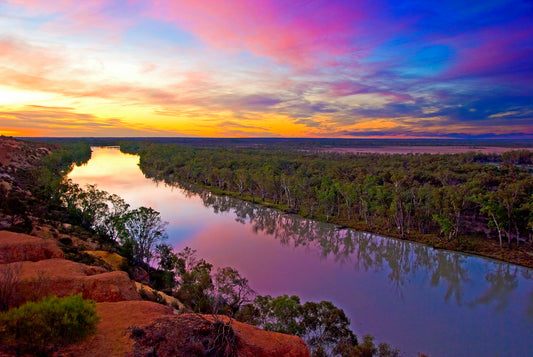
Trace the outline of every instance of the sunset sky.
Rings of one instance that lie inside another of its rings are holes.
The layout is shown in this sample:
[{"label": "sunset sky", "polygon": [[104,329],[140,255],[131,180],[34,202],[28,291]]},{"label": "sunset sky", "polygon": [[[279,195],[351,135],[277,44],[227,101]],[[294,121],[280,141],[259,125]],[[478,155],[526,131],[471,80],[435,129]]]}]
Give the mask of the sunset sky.
[{"label": "sunset sky", "polygon": [[269,0],[157,0],[76,0],[0,0],[0,134],[16,136],[198,136],[221,137],[445,137],[500,137],[533,138],[533,2],[528,0],[417,1],[353,0]]}]

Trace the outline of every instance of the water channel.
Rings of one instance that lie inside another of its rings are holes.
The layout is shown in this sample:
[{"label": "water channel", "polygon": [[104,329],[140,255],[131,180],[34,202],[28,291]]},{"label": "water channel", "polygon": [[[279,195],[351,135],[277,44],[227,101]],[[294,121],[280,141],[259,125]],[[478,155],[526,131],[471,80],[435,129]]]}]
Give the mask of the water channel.
[{"label": "water channel", "polygon": [[405,356],[416,356],[418,352],[433,356],[533,356],[533,270],[483,258],[441,250],[414,243],[371,235],[326,224],[303,219],[259,206],[189,187],[174,187],[146,178],[138,168],[138,156],[123,154],[116,148],[93,148],[92,159],[85,165],[74,169],[68,177],[80,185],[97,184],[100,189],[120,195],[133,207],[148,206],[158,210],[167,223],[168,242],[178,251],[187,246],[197,250],[199,255],[217,267],[232,266],[249,279],[251,287],[259,294],[276,296],[281,294],[298,295],[304,301],[328,300],[345,310],[357,335],[371,334],[380,342],[387,342],[400,349]]}]

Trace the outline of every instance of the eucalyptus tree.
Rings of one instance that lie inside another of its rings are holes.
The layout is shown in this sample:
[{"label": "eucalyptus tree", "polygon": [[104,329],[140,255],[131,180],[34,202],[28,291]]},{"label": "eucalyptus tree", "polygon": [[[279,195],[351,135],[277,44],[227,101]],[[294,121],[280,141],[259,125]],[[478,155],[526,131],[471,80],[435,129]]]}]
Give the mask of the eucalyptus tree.
[{"label": "eucalyptus tree", "polygon": [[163,241],[167,238],[165,231],[167,222],[162,221],[160,213],[149,207],[140,207],[140,208],[129,211],[122,216],[118,234],[119,238],[126,252],[135,264],[144,264],[148,266],[153,255],[155,246]]}]

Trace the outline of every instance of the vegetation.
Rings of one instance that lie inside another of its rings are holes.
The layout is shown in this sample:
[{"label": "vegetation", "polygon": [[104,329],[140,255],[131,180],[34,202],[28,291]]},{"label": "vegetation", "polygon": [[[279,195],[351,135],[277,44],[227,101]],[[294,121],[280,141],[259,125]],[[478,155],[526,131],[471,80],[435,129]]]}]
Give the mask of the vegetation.
[{"label": "vegetation", "polygon": [[213,273],[211,264],[196,256],[196,251],[188,247],[175,254],[170,247],[163,245],[158,246],[159,272],[166,272],[170,278],[166,287],[177,298],[191,311],[200,313],[221,314],[233,317],[240,321],[255,325],[266,330],[273,331],[300,336],[308,345],[314,356],[398,356],[399,352],[386,344],[382,344],[377,349],[370,338],[365,337],[365,345],[359,345],[355,336],[349,327],[350,322],[343,311],[327,301],[301,303],[297,296],[281,296],[274,298],[270,296],[256,296],[248,284],[248,280],[240,275],[238,271],[230,267],[219,268]]},{"label": "vegetation", "polygon": [[13,347],[20,352],[25,353],[29,352],[44,356],[48,355],[58,347],[70,344],[85,338],[95,332],[97,323],[99,319],[95,310],[95,302],[88,300],[84,300],[80,294],[61,298],[53,296],[45,298],[39,302],[29,302],[18,308],[14,308],[0,314],[0,341]]},{"label": "vegetation", "polygon": [[123,149],[132,152],[137,149],[140,156],[140,167],[147,176],[173,183],[192,183],[207,187],[217,194],[227,194],[312,218],[406,239],[430,240],[434,244],[462,250],[471,250],[471,245],[465,242],[468,238],[483,236],[497,241],[500,247],[511,247],[512,243],[530,243],[533,230],[533,177],[531,173],[533,153],[526,150],[508,152],[501,155],[488,155],[472,153],[451,155],[416,155],[340,154],[282,149],[252,149],[221,147],[216,148],[170,145],[130,145],[123,143]]},{"label": "vegetation", "polygon": [[[97,233],[102,241],[114,244],[129,260],[131,265],[145,267],[150,273],[152,286],[176,297],[191,311],[199,313],[220,314],[231,316],[246,322],[254,324],[268,330],[292,334],[302,337],[309,346],[314,356],[334,355],[341,356],[397,356],[397,351],[387,346],[389,354],[376,354],[378,350],[373,344],[359,345],[355,336],[349,328],[349,321],[342,310],[325,301],[319,303],[307,302],[301,305],[298,297],[281,296],[277,298],[258,296],[254,299],[255,293],[248,284],[248,280],[240,275],[238,271],[230,267],[223,267],[213,271],[213,265],[198,257],[195,250],[187,248],[176,254],[171,247],[162,243],[165,237],[165,223],[161,221],[159,213],[153,209],[143,207],[133,210],[119,197],[100,190],[91,184],[84,189],[69,181],[63,181],[56,193],[59,200],[71,220]],[[364,351],[363,355],[356,351]]]},{"label": "vegetation", "polygon": [[22,265],[19,263],[13,263],[9,264],[0,264],[0,312],[5,311],[14,306],[16,299],[15,292],[21,280],[20,275],[21,275]]},{"label": "vegetation", "polygon": [[77,224],[96,233],[101,243],[106,243],[114,247],[119,247],[122,253],[134,266],[149,266],[152,256],[155,252],[156,245],[166,239],[165,228],[167,223],[162,221],[159,213],[151,208],[141,207],[134,209],[130,209],[129,205],[119,196],[100,190],[94,185],[89,185],[84,189],[70,180],[63,180],[57,186],[52,195],[58,202],[58,205],[66,211],[67,215],[65,219],[72,223]]},{"label": "vegetation", "polygon": [[[269,296],[255,296],[246,279],[233,268],[227,267],[214,270],[211,264],[197,257],[194,250],[187,248],[176,254],[170,246],[163,244],[165,224],[158,213],[150,208],[143,207],[133,210],[119,197],[100,190],[95,186],[80,187],[62,177],[70,168],[72,162],[87,159],[87,145],[79,143],[74,145],[71,154],[61,150],[52,155],[34,175],[28,175],[28,183],[33,179],[34,196],[40,205],[27,205],[41,207],[41,214],[61,222],[69,222],[83,227],[93,233],[100,241],[128,257],[130,264],[144,267],[149,271],[153,286],[179,298],[190,311],[228,315],[270,330],[294,334],[302,337],[310,347],[314,356],[332,355],[345,356],[396,356],[398,352],[386,345],[375,346],[371,337],[364,337],[360,344],[349,327],[349,321],[343,311],[329,302],[307,302],[302,305],[297,297],[284,296],[273,298]],[[240,197],[256,200],[290,210],[302,207],[302,199],[292,185],[293,179],[280,170],[278,193],[272,196],[270,190],[276,187],[264,187],[252,180],[244,168],[235,169],[235,179],[231,167],[230,176]],[[48,344],[41,344],[43,354],[47,353],[63,342],[56,340],[68,323],[84,323],[74,316],[83,315],[90,321],[91,314],[82,305],[70,303],[74,308],[69,310],[64,306],[53,311],[63,311],[66,321],[54,327],[52,332],[35,325],[35,341],[46,339]],[[20,341],[14,325],[2,324],[4,339],[22,348],[36,348]],[[5,320],[14,321],[17,315],[24,316],[37,309],[27,304],[20,308],[8,310]],[[329,219],[337,219],[342,209],[335,207],[326,209]],[[334,185],[334,181],[324,181],[321,199],[330,200],[326,185]],[[84,336],[65,335],[64,344]],[[40,324],[52,315],[43,314],[35,323]],[[25,209],[18,212],[12,211],[12,215],[26,215]],[[217,189],[227,190],[230,186],[225,183]],[[48,306],[53,304],[46,299],[41,302]],[[48,338],[43,337],[46,332],[55,335]],[[322,211],[317,206],[316,210],[317,218]],[[83,333],[84,329],[80,327],[73,330]],[[16,277],[16,272],[9,272],[8,276]],[[25,324],[20,328],[28,328]]]}]

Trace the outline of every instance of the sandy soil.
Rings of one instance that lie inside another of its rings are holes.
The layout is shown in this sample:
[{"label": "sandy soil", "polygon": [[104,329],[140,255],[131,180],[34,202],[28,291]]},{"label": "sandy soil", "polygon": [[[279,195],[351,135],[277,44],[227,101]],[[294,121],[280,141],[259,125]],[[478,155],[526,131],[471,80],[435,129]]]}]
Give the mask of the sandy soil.
[{"label": "sandy soil", "polygon": [[495,147],[485,147],[463,146],[384,146],[380,147],[371,147],[349,148],[334,148],[324,149],[328,152],[345,153],[369,153],[392,154],[454,154],[470,152],[477,152],[486,154],[491,153],[501,154],[508,151],[525,149],[528,150],[533,151],[533,147],[527,148]]}]

